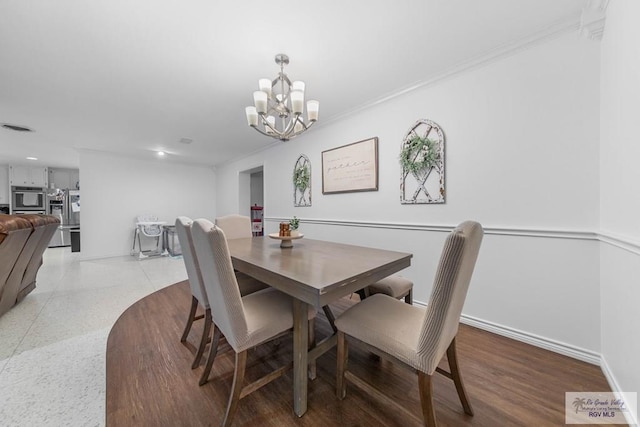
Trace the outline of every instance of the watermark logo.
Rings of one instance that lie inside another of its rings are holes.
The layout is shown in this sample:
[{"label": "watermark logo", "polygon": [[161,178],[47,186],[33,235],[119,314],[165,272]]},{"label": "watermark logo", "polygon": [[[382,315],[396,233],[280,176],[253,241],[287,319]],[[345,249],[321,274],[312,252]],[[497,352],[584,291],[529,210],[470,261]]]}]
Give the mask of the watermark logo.
[{"label": "watermark logo", "polygon": [[[637,393],[591,392],[565,392],[565,424],[627,424],[627,416],[631,419],[637,419],[637,409],[634,404],[637,402]],[[628,407],[631,403],[634,407]]]}]

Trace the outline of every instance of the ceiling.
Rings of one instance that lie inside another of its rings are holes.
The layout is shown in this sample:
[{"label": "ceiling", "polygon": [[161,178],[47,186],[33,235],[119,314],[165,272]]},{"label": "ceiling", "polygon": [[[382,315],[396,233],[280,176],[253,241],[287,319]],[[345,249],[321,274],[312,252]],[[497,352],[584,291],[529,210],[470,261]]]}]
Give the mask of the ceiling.
[{"label": "ceiling", "polygon": [[[0,164],[25,163],[27,155],[39,158],[34,162],[45,166],[79,167],[79,150],[100,150],[133,157],[154,158],[158,149],[167,152],[166,161],[215,165],[254,152],[277,142],[256,132],[247,126],[244,112],[261,77],[274,78],[279,70],[273,57],[282,51],[292,59],[286,70],[292,79],[307,82],[306,96],[320,100],[320,119],[315,128],[403,89],[424,82],[492,52],[555,27],[578,24],[587,0],[349,0],[300,1],[130,0],[7,0],[0,2],[0,122],[29,127],[35,131],[28,134],[0,128]],[[180,143],[181,138],[194,140],[191,144]]]}]

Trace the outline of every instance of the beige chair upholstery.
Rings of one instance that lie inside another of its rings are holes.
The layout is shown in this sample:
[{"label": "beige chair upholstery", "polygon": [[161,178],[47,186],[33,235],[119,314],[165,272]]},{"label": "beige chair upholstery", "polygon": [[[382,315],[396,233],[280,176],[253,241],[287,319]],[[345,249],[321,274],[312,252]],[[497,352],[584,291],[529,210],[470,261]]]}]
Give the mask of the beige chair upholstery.
[{"label": "beige chair upholstery", "polygon": [[396,299],[404,299],[407,304],[413,304],[412,295],[413,282],[405,277],[398,275],[393,275],[378,281],[371,285],[369,285],[367,290],[369,295],[379,294],[379,293],[388,295]]},{"label": "beige chair upholstery", "polygon": [[[228,241],[229,240],[243,238],[249,238],[253,237],[250,217],[236,214],[231,215],[224,216],[215,218],[215,225],[223,230]],[[268,287],[268,285],[253,279],[243,273],[236,271],[236,276],[239,282],[250,288],[243,295],[257,291]]]},{"label": "beige chair upholstery", "polygon": [[[175,226],[179,241],[191,291],[192,299],[191,307],[185,328],[181,337],[181,342],[186,342],[188,336],[194,321],[204,318],[201,316],[196,316],[198,305],[201,305],[205,311],[203,331],[192,367],[193,370],[199,365],[209,337],[212,323],[212,319],[210,306],[201,276],[200,269],[193,246],[193,242],[191,234],[191,229],[192,219],[182,216],[176,219]],[[205,382],[208,376],[203,374]]]},{"label": "beige chair upholstery", "polygon": [[[293,327],[293,306],[291,297],[272,288],[268,288],[243,297],[239,290],[224,231],[209,221],[200,218],[192,224],[192,233],[195,251],[198,258],[205,288],[211,305],[214,318],[214,335],[212,346],[217,347],[221,334],[225,336],[228,343],[236,353],[234,378],[231,393],[222,425],[230,425],[240,398],[279,377],[292,367],[292,363],[280,368],[251,384],[243,385],[248,350],[282,335]],[[314,312],[310,312],[309,317],[313,318]]]},{"label": "beige chair upholstery", "polygon": [[[423,416],[425,425],[436,426],[436,421],[432,398],[432,375],[436,370],[453,380],[466,414],[474,415],[464,389],[457,361],[455,341],[462,309],[483,236],[482,227],[476,222],[468,221],[461,224],[447,236],[436,274],[430,299],[426,310],[406,304],[384,294],[373,295],[343,313],[335,322],[338,332],[337,396],[340,400],[346,396],[346,379],[374,395],[383,396],[365,382],[346,370],[348,357],[347,342],[356,342],[382,357],[417,370]],[[436,367],[446,352],[451,372],[446,372]],[[386,402],[393,405],[408,416],[413,416],[402,406],[385,397]]]},{"label": "beige chair upholstery", "polygon": [[251,219],[249,217],[235,214],[215,218],[215,224],[224,231],[225,235],[228,240],[243,238],[252,237]]}]

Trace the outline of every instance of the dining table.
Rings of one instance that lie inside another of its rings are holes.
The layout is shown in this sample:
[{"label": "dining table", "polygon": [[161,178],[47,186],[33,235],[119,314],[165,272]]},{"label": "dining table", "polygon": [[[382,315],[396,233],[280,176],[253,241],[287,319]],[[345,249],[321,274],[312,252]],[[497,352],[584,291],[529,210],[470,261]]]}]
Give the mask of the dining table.
[{"label": "dining table", "polygon": [[328,304],[356,292],[381,279],[410,266],[413,254],[375,248],[305,238],[296,240],[292,247],[281,248],[280,242],[267,236],[235,239],[227,241],[233,265],[236,270],[251,276],[293,297],[293,404],[295,414],[299,417],[303,416],[307,409],[308,364],[337,344],[337,336],[334,328],[334,334],[317,343],[314,348],[308,350],[308,315],[309,305],[319,309],[323,308],[332,323],[332,316]]}]

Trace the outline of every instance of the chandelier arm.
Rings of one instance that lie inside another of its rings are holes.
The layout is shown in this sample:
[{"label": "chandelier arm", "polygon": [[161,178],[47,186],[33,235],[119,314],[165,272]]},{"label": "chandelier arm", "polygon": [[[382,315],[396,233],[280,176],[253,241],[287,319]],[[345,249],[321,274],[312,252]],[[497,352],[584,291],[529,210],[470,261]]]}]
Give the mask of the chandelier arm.
[{"label": "chandelier arm", "polygon": [[[295,126],[299,119],[300,114],[296,114],[294,118],[292,118],[286,126],[285,128],[283,125],[283,131],[281,132],[285,135],[286,135],[290,134],[293,130]],[[283,124],[285,123],[284,118],[283,120]]]},{"label": "chandelier arm", "polygon": [[277,138],[277,139],[285,141],[289,139],[287,136],[276,130],[275,129],[275,133],[268,133],[264,131],[257,126],[249,126],[251,127],[255,130],[263,135],[273,138]]},{"label": "chandelier arm", "polygon": [[269,134],[262,130],[257,126],[249,126],[258,132],[266,136],[272,137],[274,135],[270,134]]},{"label": "chandelier arm", "polygon": [[315,120],[314,121],[307,123],[309,124],[302,122],[304,121],[299,122],[305,127],[294,135],[295,136],[299,135],[303,132],[304,132],[312,126],[317,121]]},{"label": "chandelier arm", "polygon": [[271,125],[268,121],[265,115],[259,113],[260,116],[262,120],[262,122],[265,128],[265,130],[268,128],[272,130],[274,133],[279,135],[281,134],[277,129],[275,126],[271,126]]},{"label": "chandelier arm", "polygon": [[287,137],[290,138],[290,139],[301,134],[311,127],[317,121],[312,121],[308,124],[303,123],[305,122],[300,121],[304,128],[297,132],[295,132]]}]

